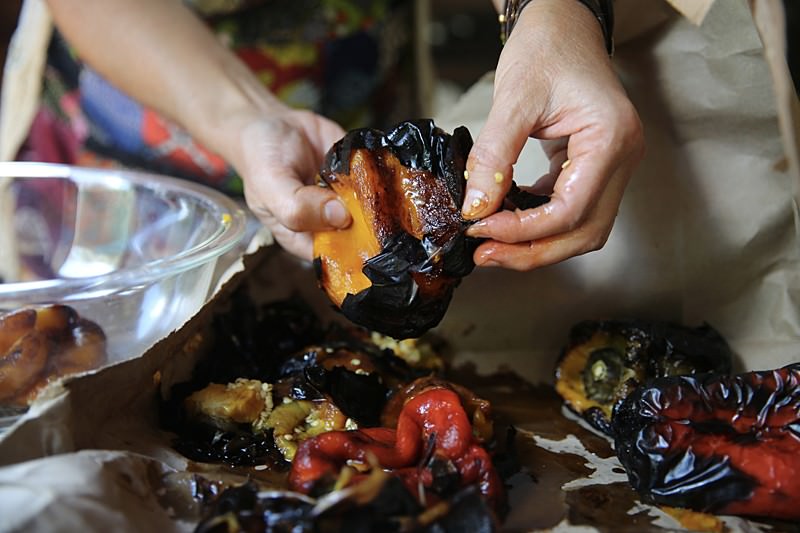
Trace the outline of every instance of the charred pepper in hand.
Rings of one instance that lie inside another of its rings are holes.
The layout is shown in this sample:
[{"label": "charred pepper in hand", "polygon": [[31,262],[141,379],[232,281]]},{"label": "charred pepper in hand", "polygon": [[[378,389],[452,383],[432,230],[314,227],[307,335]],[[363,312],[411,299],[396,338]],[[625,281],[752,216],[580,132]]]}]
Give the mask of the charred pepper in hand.
[{"label": "charred pepper in hand", "polygon": [[438,324],[447,308],[454,288],[474,267],[472,255],[478,241],[465,236],[466,223],[461,219],[460,210],[464,194],[464,171],[472,140],[466,128],[458,128],[450,136],[427,119],[400,123],[386,132],[366,128],[351,131],[331,148],[320,173],[321,185],[332,188],[340,197],[352,215],[353,222],[348,229],[319,232],[314,235],[315,264],[321,285],[335,305],[354,323],[399,339],[416,337]]}]

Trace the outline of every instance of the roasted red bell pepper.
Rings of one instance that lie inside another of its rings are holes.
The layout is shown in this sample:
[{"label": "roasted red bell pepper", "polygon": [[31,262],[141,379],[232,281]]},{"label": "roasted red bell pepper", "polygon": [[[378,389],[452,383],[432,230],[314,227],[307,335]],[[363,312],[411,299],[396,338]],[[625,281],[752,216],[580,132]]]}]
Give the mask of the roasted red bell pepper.
[{"label": "roasted red bell pepper", "polygon": [[295,456],[289,478],[290,488],[302,492],[310,492],[319,479],[335,478],[348,461],[367,465],[373,457],[382,468],[391,469],[404,481],[414,494],[418,494],[418,485],[429,488],[432,482],[431,472],[418,467],[430,450],[429,443],[433,442],[433,453],[453,462],[460,476],[462,486],[477,484],[489,503],[497,509],[504,503],[504,487],[494,468],[489,454],[476,439],[464,408],[457,393],[447,387],[435,387],[421,392],[406,402],[398,418],[397,428],[370,428],[352,431],[336,431],[325,433],[301,443]]},{"label": "roasted red bell pepper", "polygon": [[658,379],[639,389],[617,407],[612,420],[617,454],[627,471],[632,484],[646,500],[665,505],[692,508],[700,511],[795,520],[800,519],[800,379],[800,362],[774,371],[751,372],[734,376],[709,374]]}]

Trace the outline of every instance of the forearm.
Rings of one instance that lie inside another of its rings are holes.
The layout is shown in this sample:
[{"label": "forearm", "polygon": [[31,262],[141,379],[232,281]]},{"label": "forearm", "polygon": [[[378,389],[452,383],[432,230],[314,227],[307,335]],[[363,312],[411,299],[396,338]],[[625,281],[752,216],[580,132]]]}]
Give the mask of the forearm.
[{"label": "forearm", "polygon": [[268,112],[281,105],[260,83],[242,62],[226,49],[196,16],[178,0],[48,0],[56,25],[84,61],[119,88],[141,103],[154,109],[183,126],[198,140],[230,160],[238,158],[237,149],[223,133],[235,119]]}]

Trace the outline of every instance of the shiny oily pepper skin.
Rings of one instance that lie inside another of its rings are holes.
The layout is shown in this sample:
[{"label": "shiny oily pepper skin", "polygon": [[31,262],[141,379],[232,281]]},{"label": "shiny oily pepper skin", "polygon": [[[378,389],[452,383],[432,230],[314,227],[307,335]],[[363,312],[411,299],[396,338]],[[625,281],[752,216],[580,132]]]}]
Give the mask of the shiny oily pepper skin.
[{"label": "shiny oily pepper skin", "polygon": [[403,481],[412,493],[431,489],[435,478],[430,470],[419,467],[426,455],[432,454],[454,464],[454,473],[462,486],[476,485],[491,507],[501,510],[505,503],[505,491],[501,480],[494,467],[491,456],[474,435],[473,428],[458,393],[445,385],[434,384],[417,392],[406,401],[398,417],[396,428],[383,427],[367,428],[351,431],[331,431],[303,441],[299,446],[288,478],[290,489],[309,494],[319,482],[336,477],[344,466],[357,464],[364,468],[374,461],[382,468],[390,470]]},{"label": "shiny oily pepper skin", "polygon": [[350,131],[329,150],[320,173],[320,185],[331,189],[338,194],[352,216],[350,228],[317,232],[313,238],[315,267],[321,288],[348,319],[359,325],[398,339],[418,337],[440,322],[448,306],[454,289],[474,267],[472,255],[479,241],[465,236],[467,225],[460,213],[465,188],[463,176],[472,139],[466,127],[457,128],[451,136],[428,120],[404,121],[384,132],[365,128]]},{"label": "shiny oily pepper skin", "polygon": [[711,326],[705,325],[695,328],[655,321],[633,320],[609,320],[605,321],[584,321],[575,325],[570,332],[567,344],[557,364],[555,387],[569,408],[580,415],[595,428],[607,434],[611,435],[610,422],[613,408],[646,380],[661,377],[711,372],[729,373],[731,368],[731,351],[724,339]]},{"label": "shiny oily pepper skin", "polygon": [[[403,121],[385,131],[366,128],[351,130],[329,150],[319,174],[319,185],[334,190],[353,217],[351,225],[344,229],[316,232],[313,237],[314,263],[320,286],[334,304],[352,322],[396,339],[416,338],[437,325],[444,316],[455,288],[474,268],[473,254],[481,240],[465,236],[470,223],[461,217],[461,208],[464,201],[466,161],[473,143],[469,130],[462,126],[448,134],[428,119]],[[512,183],[504,202],[504,209],[531,209],[549,201],[549,197],[534,194]]]},{"label": "shiny oily pepper skin", "polygon": [[733,376],[710,374],[656,379],[639,388],[615,409],[612,422],[616,452],[627,472],[631,484],[646,501],[666,506],[685,507],[704,512],[773,518],[800,521],[800,362],[776,370],[751,372]]}]

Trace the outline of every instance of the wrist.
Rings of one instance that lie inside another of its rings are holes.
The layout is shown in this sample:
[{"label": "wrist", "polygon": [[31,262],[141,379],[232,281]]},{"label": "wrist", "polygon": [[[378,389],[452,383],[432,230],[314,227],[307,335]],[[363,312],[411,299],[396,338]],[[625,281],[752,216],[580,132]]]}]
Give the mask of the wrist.
[{"label": "wrist", "polygon": [[533,0],[519,13],[514,29],[514,34],[520,33],[534,40],[525,46],[534,47],[539,55],[563,53],[564,49],[582,50],[584,54],[600,57],[607,57],[602,30],[593,14],[578,0]]},{"label": "wrist", "polygon": [[283,115],[290,109],[261,86],[250,92],[237,86],[235,90],[229,91],[227,95],[220,98],[205,107],[206,113],[196,113],[190,121],[189,132],[208,148],[220,155],[241,175],[247,174],[247,154],[245,150],[248,145],[248,139],[254,139],[263,128],[258,127]]},{"label": "wrist", "polygon": [[[578,12],[582,10],[588,11],[601,31],[603,42],[608,55],[612,55],[614,46],[613,41],[614,17],[613,0],[502,0],[503,7],[498,18],[500,25],[500,33],[501,43],[505,43],[518,21],[520,21],[525,11],[543,11],[551,14],[560,12],[563,21],[570,21],[574,17],[585,18],[585,13],[579,16]],[[569,34],[575,34],[574,28],[568,23],[565,28]]]}]

